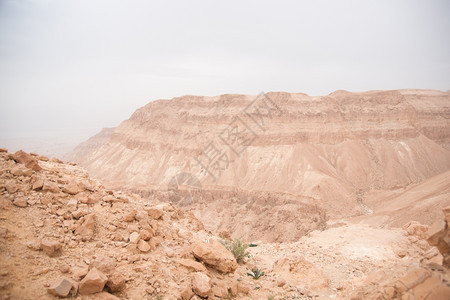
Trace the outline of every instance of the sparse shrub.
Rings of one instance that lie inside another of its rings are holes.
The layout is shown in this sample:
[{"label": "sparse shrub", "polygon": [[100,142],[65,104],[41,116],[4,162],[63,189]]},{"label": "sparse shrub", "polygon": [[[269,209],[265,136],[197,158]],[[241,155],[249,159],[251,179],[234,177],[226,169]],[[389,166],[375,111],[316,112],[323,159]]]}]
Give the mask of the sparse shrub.
[{"label": "sparse shrub", "polygon": [[244,243],[240,240],[236,239],[232,241],[230,240],[222,240],[220,241],[225,247],[228,250],[232,253],[238,263],[240,263],[244,257],[250,254],[246,251],[249,246],[248,244]]},{"label": "sparse shrub", "polygon": [[265,273],[261,270],[257,268],[252,268],[251,273],[247,273],[247,275],[252,277],[253,279],[257,280],[261,277],[265,275]]}]

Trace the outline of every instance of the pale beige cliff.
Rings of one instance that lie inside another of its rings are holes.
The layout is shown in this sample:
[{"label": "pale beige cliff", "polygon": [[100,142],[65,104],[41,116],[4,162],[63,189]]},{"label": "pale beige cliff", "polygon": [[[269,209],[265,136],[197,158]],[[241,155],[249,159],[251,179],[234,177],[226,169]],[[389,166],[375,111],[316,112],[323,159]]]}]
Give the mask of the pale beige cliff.
[{"label": "pale beige cliff", "polygon": [[[173,177],[182,172],[191,173],[201,181],[202,190],[186,208],[191,208],[210,230],[225,229],[237,235],[272,241],[294,241],[309,231],[322,226],[327,218],[340,218],[372,213],[380,207],[372,195],[400,193],[409,186],[416,185],[450,170],[450,93],[430,90],[397,90],[356,93],[337,91],[327,96],[314,97],[299,93],[295,94],[279,92],[268,93],[264,96],[250,95],[225,95],[214,97],[188,96],[166,100],[154,101],[139,109],[128,119],[110,132],[103,132],[76,148],[71,158],[81,164],[94,176],[103,180],[109,186],[160,197]],[[222,155],[221,174],[215,173],[216,180],[197,164],[195,158],[205,162],[205,153],[213,154],[218,149]],[[437,214],[444,204],[438,201],[429,205],[428,213]],[[440,192],[443,199],[448,199],[449,188],[447,184]],[[236,136],[232,128],[235,124],[240,133]],[[226,143],[234,142],[231,149]]]}]

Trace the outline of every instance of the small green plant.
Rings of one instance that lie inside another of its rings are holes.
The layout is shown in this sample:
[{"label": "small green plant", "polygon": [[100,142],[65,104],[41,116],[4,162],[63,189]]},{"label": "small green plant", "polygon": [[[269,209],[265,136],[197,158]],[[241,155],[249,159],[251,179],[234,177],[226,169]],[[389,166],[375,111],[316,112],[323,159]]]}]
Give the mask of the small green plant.
[{"label": "small green plant", "polygon": [[273,296],[268,296],[267,300],[273,300],[276,298]]},{"label": "small green plant", "polygon": [[256,280],[257,280],[261,277],[265,275],[265,273],[261,270],[257,268],[252,268],[251,273],[247,273],[247,275],[251,277]]},{"label": "small green plant", "polygon": [[246,257],[249,253],[246,251],[249,246],[250,245],[243,243],[240,239],[236,239],[232,241],[230,240],[222,240],[220,241],[225,247],[228,250],[232,253],[238,263],[240,263],[244,257]]},{"label": "small green plant", "polygon": [[249,247],[256,247],[259,245],[252,243],[251,244],[250,242]]}]

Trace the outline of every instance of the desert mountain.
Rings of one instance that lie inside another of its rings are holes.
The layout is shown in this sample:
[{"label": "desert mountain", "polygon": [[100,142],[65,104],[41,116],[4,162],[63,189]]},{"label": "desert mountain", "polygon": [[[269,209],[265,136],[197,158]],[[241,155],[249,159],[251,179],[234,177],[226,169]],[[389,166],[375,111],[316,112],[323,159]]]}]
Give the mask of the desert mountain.
[{"label": "desert mountain", "polygon": [[[433,300],[447,299],[450,292],[449,280],[450,250],[449,238],[450,206],[441,211],[436,225],[431,227],[412,221],[401,228],[376,228],[367,224],[344,222],[330,223],[327,229],[313,231],[294,242],[282,243],[253,243],[238,264],[234,257],[219,241],[228,241],[226,231],[220,237],[206,230],[199,220],[173,203],[149,199],[115,190],[108,190],[97,180],[92,179],[84,169],[75,165],[20,151],[14,154],[0,148],[0,299],[100,299],[107,300],[130,299],[179,299],[186,300],[215,299],[421,299]],[[258,279],[252,269],[264,272]],[[402,201],[393,198],[393,203]]]},{"label": "desert mountain", "polygon": [[[326,221],[369,214],[385,225],[401,226],[411,218],[398,219],[398,215],[408,210],[408,198],[412,197],[421,203],[417,214],[425,224],[430,224],[448,202],[449,186],[446,181],[450,167],[450,93],[431,90],[395,90],[356,93],[337,91],[326,96],[274,92],[260,95],[223,95],[215,97],[187,96],[166,100],[153,101],[138,110],[127,120],[114,129],[107,129],[76,148],[71,157],[90,172],[94,177],[102,179],[108,187],[119,188],[153,198],[171,200],[194,212],[209,230],[228,230],[232,235],[271,242],[278,241],[296,241],[311,230],[323,228]],[[437,179],[436,190],[425,192],[420,184]],[[183,185],[194,185],[188,191],[195,196],[179,195]],[[423,197],[413,193],[415,188]]]}]

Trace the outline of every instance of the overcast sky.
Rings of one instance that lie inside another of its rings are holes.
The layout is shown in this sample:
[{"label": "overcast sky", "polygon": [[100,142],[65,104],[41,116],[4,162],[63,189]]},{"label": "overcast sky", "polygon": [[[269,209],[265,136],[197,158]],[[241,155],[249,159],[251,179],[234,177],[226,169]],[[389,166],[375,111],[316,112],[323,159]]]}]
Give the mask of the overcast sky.
[{"label": "overcast sky", "polygon": [[338,89],[357,91],[378,89],[423,88],[450,90],[450,1],[360,1],[124,1],[0,0],[0,139],[83,135],[87,137],[106,127],[116,126],[136,109],[152,100],[189,94],[202,95],[216,95],[226,93],[256,94],[262,91],[304,92],[313,95],[324,95]]}]

